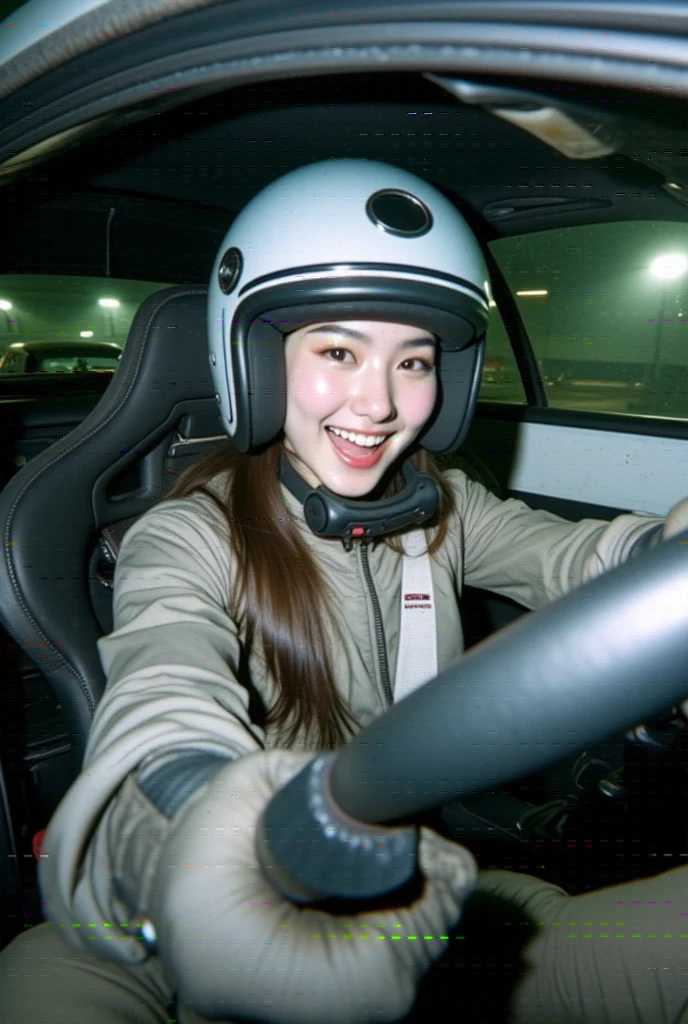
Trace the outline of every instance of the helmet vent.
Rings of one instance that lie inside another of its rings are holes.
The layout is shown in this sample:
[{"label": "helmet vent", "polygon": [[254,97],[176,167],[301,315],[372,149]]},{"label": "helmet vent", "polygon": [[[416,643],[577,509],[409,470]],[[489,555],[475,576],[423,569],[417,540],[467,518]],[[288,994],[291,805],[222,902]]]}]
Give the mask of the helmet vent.
[{"label": "helmet vent", "polygon": [[240,249],[233,247],[227,250],[222,257],[218,270],[218,280],[221,291],[226,295],[231,293],[237,285],[241,272],[243,264]]},{"label": "helmet vent", "polygon": [[366,211],[371,221],[383,231],[403,237],[416,237],[424,234],[432,227],[432,216],[426,205],[418,198],[410,193],[395,189],[385,189],[375,193],[367,200]]}]

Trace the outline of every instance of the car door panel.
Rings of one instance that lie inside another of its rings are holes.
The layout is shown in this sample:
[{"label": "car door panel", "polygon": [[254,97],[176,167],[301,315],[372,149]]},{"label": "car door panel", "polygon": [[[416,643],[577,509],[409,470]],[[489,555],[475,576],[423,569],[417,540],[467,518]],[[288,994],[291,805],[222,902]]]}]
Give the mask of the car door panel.
[{"label": "car door panel", "polygon": [[[463,450],[451,461],[501,497],[516,497],[533,508],[543,509],[575,522],[588,517],[608,521],[625,512],[638,511],[661,515],[688,493],[688,432],[680,421],[665,421],[520,406],[480,403]],[[463,618],[468,647],[522,615],[526,609],[511,600],[472,588],[464,589]]]},{"label": "car door panel", "polygon": [[468,450],[481,458],[507,494],[521,497],[529,503],[545,497],[564,500],[580,519],[594,508],[596,517],[606,508],[614,515],[621,511],[643,511],[662,516],[685,495],[688,484],[688,429],[683,422],[608,416],[603,414],[563,412],[555,409],[527,409],[523,407],[479,407],[465,446]]}]

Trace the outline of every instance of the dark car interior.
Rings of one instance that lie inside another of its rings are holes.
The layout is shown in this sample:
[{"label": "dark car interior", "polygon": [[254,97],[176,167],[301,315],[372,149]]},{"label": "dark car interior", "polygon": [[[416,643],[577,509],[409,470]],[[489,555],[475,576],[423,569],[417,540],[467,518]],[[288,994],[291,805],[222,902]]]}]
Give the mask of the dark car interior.
[{"label": "dark car interior", "polygon": [[[118,544],[128,525],[163,497],[172,480],[192,461],[223,442],[205,352],[205,288],[218,245],[231,220],[254,193],[283,172],[328,156],[368,157],[394,163],[430,179],[457,205],[480,238],[490,265],[494,295],[513,364],[511,399],[492,378],[481,389],[476,417],[465,447],[446,460],[503,497],[516,497],[574,521],[586,517],[609,520],[626,509],[580,498],[524,491],[508,486],[523,423],[682,438],[688,413],[687,372],[672,368],[639,417],[630,405],[621,411],[554,404],[504,263],[495,256],[500,242],[558,229],[648,221],[686,226],[685,100],[559,80],[529,84],[525,108],[540,102],[574,110],[594,138],[623,139],[608,155],[575,160],[494,113],[487,102],[463,102],[441,83],[417,73],[382,72],[295,77],[177,98],[176,106],[116,124],[7,180],[0,191],[4,244],[0,250],[0,275],[55,275],[157,283],[132,316],[116,373],[0,377],[0,503],[6,563],[2,597],[5,677],[0,692],[0,886],[7,907],[0,918],[0,945],[42,916],[36,881],[37,838],[80,768],[93,713],[105,684],[94,642],[112,629],[112,579]],[[474,851],[482,866],[501,866],[543,875],[575,893],[680,865],[685,857],[686,719],[673,707],[665,715],[508,788],[445,806],[432,820]],[[462,612],[469,647],[527,612],[509,599],[469,589]],[[484,80],[474,74],[472,83],[513,96],[524,89],[519,79]]]}]

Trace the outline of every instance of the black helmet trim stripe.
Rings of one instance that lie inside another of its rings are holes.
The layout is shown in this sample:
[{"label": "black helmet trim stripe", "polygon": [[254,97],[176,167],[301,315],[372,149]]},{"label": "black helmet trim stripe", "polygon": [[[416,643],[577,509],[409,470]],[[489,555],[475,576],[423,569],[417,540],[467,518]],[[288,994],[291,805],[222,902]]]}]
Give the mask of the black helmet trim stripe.
[{"label": "black helmet trim stripe", "polygon": [[439,283],[420,282],[407,279],[401,292],[395,280],[389,277],[368,278],[341,276],[334,278],[320,278],[302,282],[296,291],[295,284],[277,280],[271,287],[254,291],[242,299],[235,313],[231,334],[243,344],[246,339],[242,326],[258,320],[271,324],[284,336],[308,324],[331,319],[335,306],[339,319],[370,319],[408,322],[429,330],[439,337],[441,346],[446,349],[458,349],[470,344],[485,333],[489,312],[473,294],[458,292]]},{"label": "black helmet trim stripe", "polygon": [[382,274],[392,274],[417,275],[422,276],[424,280],[433,279],[444,281],[469,291],[487,303],[488,299],[486,292],[467,279],[436,270],[404,264],[347,262],[342,264],[325,264],[291,267],[287,270],[264,275],[245,284],[238,293],[238,297],[255,288],[274,281],[284,281],[285,277],[291,278],[300,275],[317,275],[321,277],[331,277],[337,281],[347,272],[355,272],[359,271]]}]

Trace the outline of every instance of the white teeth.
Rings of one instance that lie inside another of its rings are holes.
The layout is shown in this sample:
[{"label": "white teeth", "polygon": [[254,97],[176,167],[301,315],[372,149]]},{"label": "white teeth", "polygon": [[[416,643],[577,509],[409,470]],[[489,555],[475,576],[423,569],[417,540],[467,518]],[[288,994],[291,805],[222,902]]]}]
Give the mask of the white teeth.
[{"label": "white teeth", "polygon": [[380,444],[386,439],[387,435],[369,436],[353,433],[337,428],[329,427],[330,430],[343,438],[363,447],[372,447]]}]

